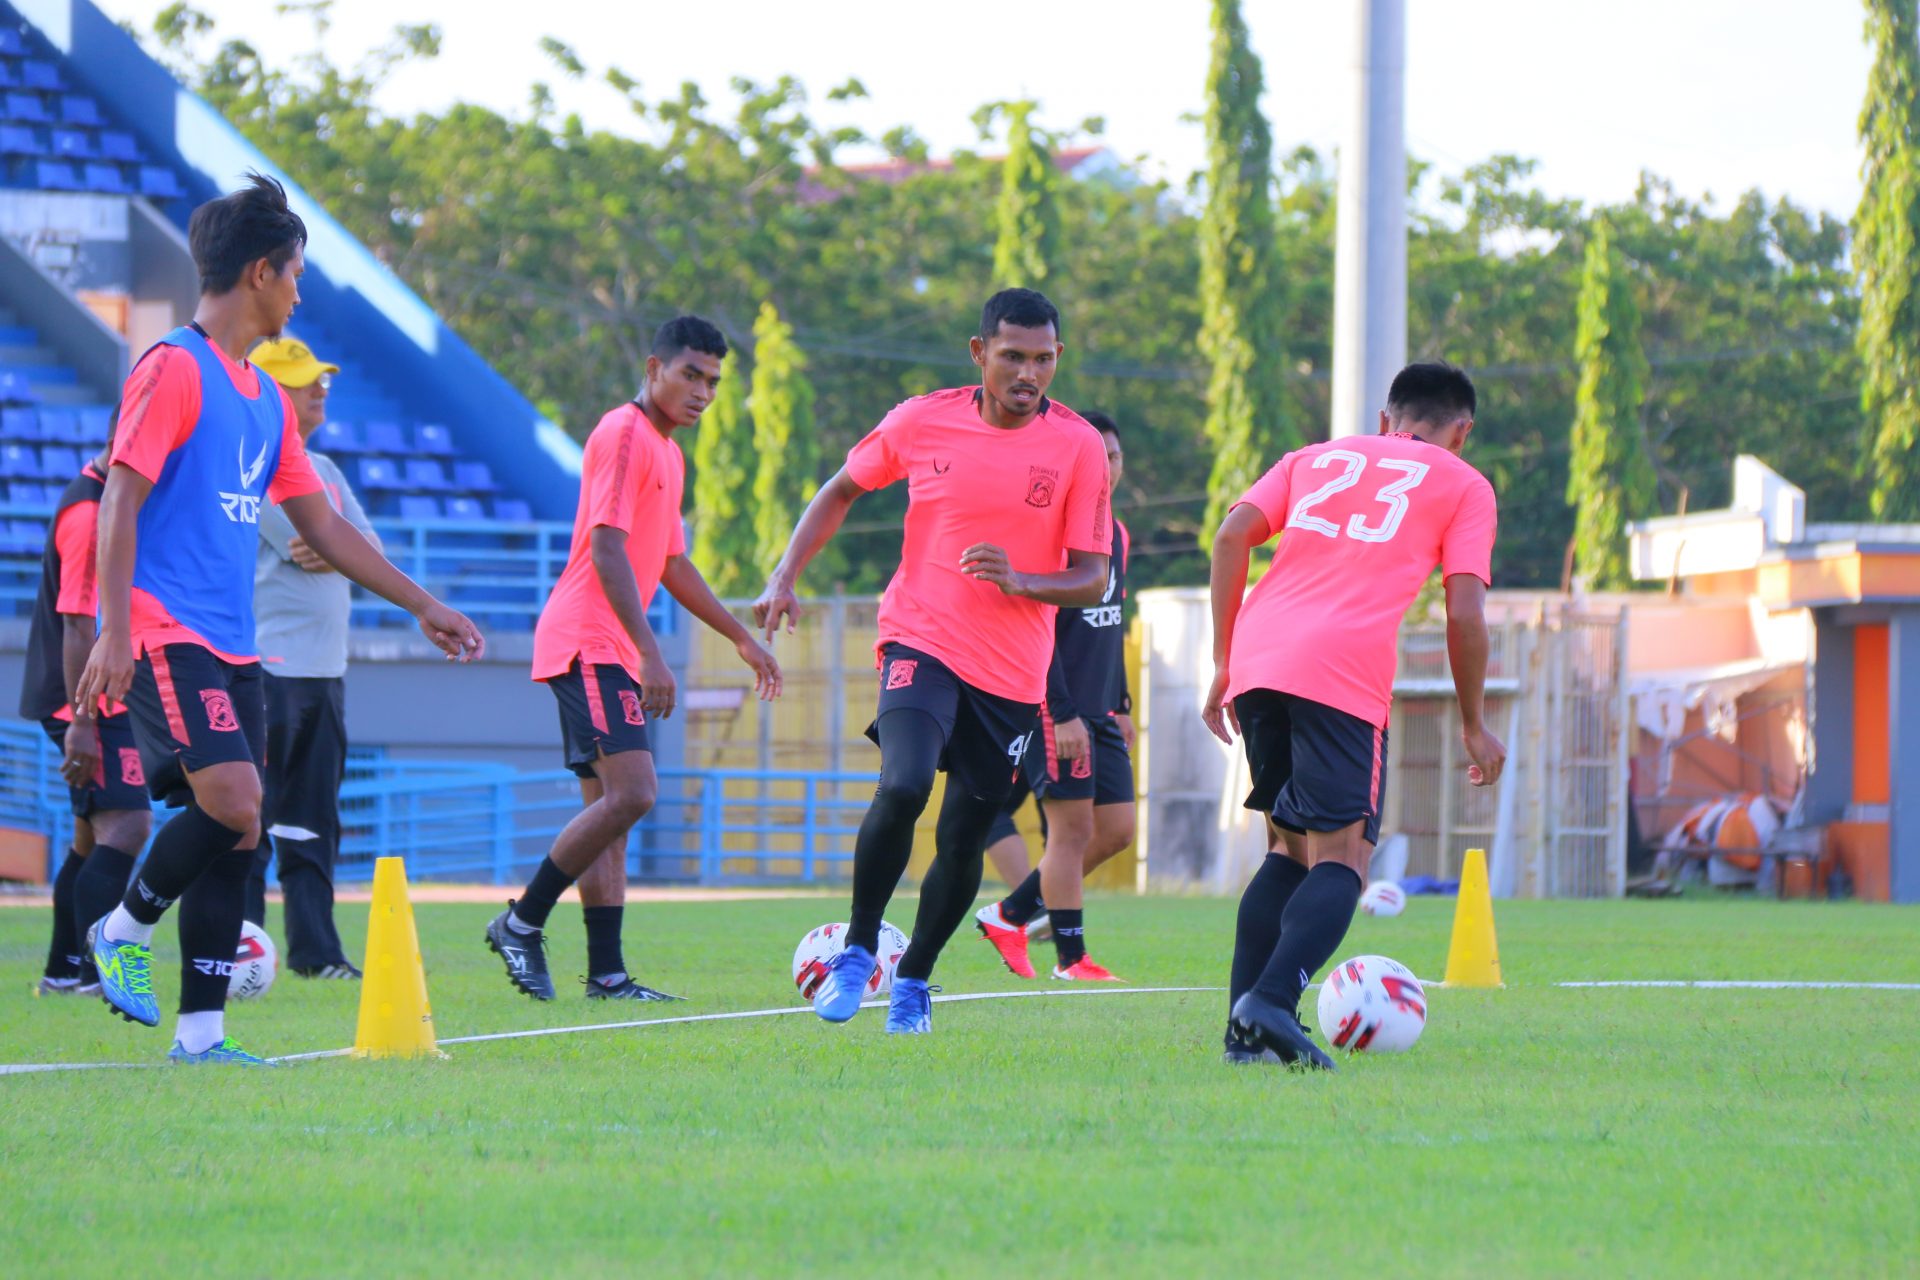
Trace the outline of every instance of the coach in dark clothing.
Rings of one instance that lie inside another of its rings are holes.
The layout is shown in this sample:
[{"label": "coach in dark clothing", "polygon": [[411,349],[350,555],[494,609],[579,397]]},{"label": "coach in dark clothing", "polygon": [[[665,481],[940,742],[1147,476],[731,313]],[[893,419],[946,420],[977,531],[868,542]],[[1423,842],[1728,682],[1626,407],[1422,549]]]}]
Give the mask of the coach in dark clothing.
[{"label": "coach in dark clothing", "polygon": [[[263,666],[268,726],[263,824],[279,859],[279,877],[284,897],[285,961],[297,975],[320,978],[356,978],[361,975],[346,957],[333,921],[333,874],[340,841],[339,796],[345,765],[344,679],[351,598],[350,583],[305,546],[278,505],[262,505],[255,589],[256,635]],[[320,362],[303,343],[286,337],[255,348],[250,359],[289,391],[304,438],[324,423],[326,395],[336,366]],[[378,548],[380,541],[338,467],[323,454],[308,452],[332,505]],[[248,919],[263,923],[268,842],[264,841],[249,893]]]}]

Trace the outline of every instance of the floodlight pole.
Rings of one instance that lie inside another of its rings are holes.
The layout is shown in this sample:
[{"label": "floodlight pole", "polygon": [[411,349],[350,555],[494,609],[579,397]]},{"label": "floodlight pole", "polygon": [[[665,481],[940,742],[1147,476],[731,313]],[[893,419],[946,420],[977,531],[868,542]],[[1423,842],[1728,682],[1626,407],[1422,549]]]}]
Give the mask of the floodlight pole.
[{"label": "floodlight pole", "polygon": [[1330,434],[1335,437],[1374,433],[1391,377],[1406,363],[1406,167],[1404,112],[1405,0],[1356,0],[1353,109],[1339,167],[1333,386]]}]

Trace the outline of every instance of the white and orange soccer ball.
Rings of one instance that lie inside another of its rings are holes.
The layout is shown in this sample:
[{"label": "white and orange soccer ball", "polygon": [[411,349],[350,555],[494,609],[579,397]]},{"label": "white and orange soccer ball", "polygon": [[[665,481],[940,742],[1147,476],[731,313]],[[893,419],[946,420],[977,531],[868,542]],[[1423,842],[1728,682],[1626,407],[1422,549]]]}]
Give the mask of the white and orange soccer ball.
[{"label": "white and orange soccer ball", "polygon": [[[848,927],[847,923],[831,923],[816,928],[803,937],[793,956],[792,977],[803,999],[810,1000],[824,978],[828,961],[844,948]],[[878,963],[867,985],[867,994],[871,997],[889,992],[900,959],[909,943],[907,937],[893,925],[883,922],[880,928],[876,956]]]},{"label": "white and orange soccer ball", "polygon": [[1404,911],[1407,899],[1406,894],[1396,882],[1384,880],[1369,885],[1361,897],[1360,906],[1362,911],[1370,915],[1388,917],[1397,916]]},{"label": "white and orange soccer ball", "polygon": [[1423,1033],[1427,1017],[1427,1001],[1421,981],[1407,967],[1387,957],[1367,955],[1347,959],[1328,973],[1322,982],[1317,1004],[1321,1032],[1334,1048],[1357,1052],[1403,1052],[1413,1047]]},{"label": "white and orange soccer ball", "polygon": [[278,963],[277,949],[271,937],[258,925],[248,921],[243,923],[242,935],[237,948],[229,982],[228,999],[239,1000],[256,998],[265,994],[272,985],[277,975]]}]

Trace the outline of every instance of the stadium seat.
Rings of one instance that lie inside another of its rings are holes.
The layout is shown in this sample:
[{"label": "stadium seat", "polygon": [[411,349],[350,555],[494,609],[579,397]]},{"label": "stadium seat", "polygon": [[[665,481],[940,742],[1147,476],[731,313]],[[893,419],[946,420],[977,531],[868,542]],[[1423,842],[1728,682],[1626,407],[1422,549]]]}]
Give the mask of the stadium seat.
[{"label": "stadium seat", "polygon": [[45,521],[27,520],[14,520],[8,522],[10,536],[9,540],[16,554],[30,556],[41,554],[44,550],[47,527]]},{"label": "stadium seat", "polygon": [[364,424],[366,449],[370,452],[393,456],[406,456],[413,453],[406,440],[401,428],[395,423],[384,421],[372,421]]},{"label": "stadium seat", "polygon": [[438,492],[452,488],[441,463],[433,459],[413,458],[405,462],[403,475],[407,487],[416,490]]},{"label": "stadium seat", "polygon": [[39,455],[32,446],[20,444],[0,444],[0,479],[38,481],[42,475]]},{"label": "stadium seat", "polygon": [[359,460],[357,469],[358,487],[370,493],[397,491],[405,487],[402,483],[397,466],[388,459],[368,457]]},{"label": "stadium seat", "polygon": [[30,59],[21,64],[22,83],[29,89],[51,92],[61,92],[67,87],[56,63]]},{"label": "stadium seat", "polygon": [[78,450],[66,445],[48,445],[41,450],[41,473],[43,478],[63,484],[79,472],[83,461]]},{"label": "stadium seat", "polygon": [[40,157],[47,155],[47,148],[33,129],[24,125],[5,124],[0,126],[0,155],[11,156]]},{"label": "stadium seat", "polygon": [[356,437],[351,426],[345,423],[329,421],[322,424],[315,433],[312,439],[313,446],[323,453],[347,455],[363,452],[363,447]]},{"label": "stadium seat", "polygon": [[139,169],[139,193],[150,198],[167,199],[179,198],[186,193],[171,169],[143,164]]},{"label": "stadium seat", "polygon": [[5,116],[12,121],[46,124],[53,124],[53,118],[47,111],[43,102],[38,94],[17,91],[6,93],[3,104]]},{"label": "stadium seat", "polygon": [[475,460],[454,463],[453,487],[459,491],[481,494],[497,493],[500,487],[494,479],[487,463]]},{"label": "stadium seat", "polygon": [[61,496],[65,488],[65,484],[39,484],[25,483],[14,486],[14,501],[20,505],[37,506],[50,509],[58,505]]},{"label": "stadium seat", "polygon": [[485,512],[479,500],[468,497],[452,497],[446,500],[446,514],[449,519],[479,522],[486,518]]},{"label": "stadium seat", "polygon": [[422,424],[415,429],[415,448],[418,453],[438,457],[451,457],[457,452],[447,427],[437,424]]},{"label": "stadium seat", "polygon": [[39,160],[33,163],[31,171],[34,185],[46,190],[81,191],[85,189],[85,184],[72,165],[61,161]]},{"label": "stadium seat", "polygon": [[64,123],[99,128],[106,123],[100,114],[97,104],[93,98],[80,94],[66,94],[60,98],[60,115]]},{"label": "stadium seat", "polygon": [[0,436],[11,442],[38,442],[46,438],[43,434],[39,415],[34,408],[19,406],[0,409]]},{"label": "stadium seat", "polygon": [[0,56],[12,58],[24,58],[27,52],[21,33],[16,27],[0,28]]},{"label": "stadium seat", "polygon": [[37,404],[41,399],[24,376],[10,371],[0,372],[0,404]]},{"label": "stadium seat", "polygon": [[126,181],[118,165],[101,163],[89,163],[84,166],[84,178],[86,189],[91,192],[110,194],[138,194],[137,190]]},{"label": "stadium seat", "polygon": [[70,129],[56,128],[51,131],[52,153],[56,158],[72,160],[85,160],[94,158],[97,154],[91,136],[85,131]]},{"label": "stadium seat", "polygon": [[143,159],[136,140],[131,134],[115,131],[104,131],[99,136],[99,153],[106,159],[118,162],[137,163]]},{"label": "stadium seat", "polygon": [[103,406],[90,406],[77,410],[75,432],[70,438],[76,443],[93,446],[104,445],[110,433],[113,409]]},{"label": "stadium seat", "polygon": [[433,497],[425,496],[407,495],[399,498],[399,514],[403,519],[414,520],[432,520],[442,518],[442,513],[439,501]]},{"label": "stadium seat", "polygon": [[47,407],[40,411],[41,438],[50,443],[82,444],[78,416],[73,409]]},{"label": "stadium seat", "polygon": [[493,502],[493,513],[496,520],[516,522],[527,522],[533,519],[531,507],[526,501],[518,499],[502,498]]}]

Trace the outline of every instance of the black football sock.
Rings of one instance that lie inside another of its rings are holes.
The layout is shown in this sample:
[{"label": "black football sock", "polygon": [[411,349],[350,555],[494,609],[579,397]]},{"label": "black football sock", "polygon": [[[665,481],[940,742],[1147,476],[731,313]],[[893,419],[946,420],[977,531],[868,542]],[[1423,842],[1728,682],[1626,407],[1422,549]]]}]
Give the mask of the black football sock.
[{"label": "black football sock", "polygon": [[1333,956],[1350,925],[1363,888],[1358,873],[1338,862],[1322,862],[1309,871],[1282,913],[1280,939],[1253,990],[1285,1010],[1296,1011],[1301,994],[1313,976]]},{"label": "black football sock", "polygon": [[52,900],[53,922],[44,976],[55,979],[78,979],[81,975],[81,950],[80,935],[76,929],[75,887],[86,861],[70,847],[52,883]]},{"label": "black football sock", "polygon": [[1084,933],[1084,909],[1054,909],[1050,914],[1059,966],[1062,970],[1070,967],[1086,956]]},{"label": "black football sock", "polygon": [[251,848],[221,853],[181,897],[178,927],[182,958],[180,1013],[217,1012],[224,1009],[232,970],[242,932],[246,889],[256,850]]},{"label": "black football sock", "polygon": [[1305,866],[1282,852],[1269,852],[1245,889],[1239,903],[1229,988],[1229,1007],[1254,986],[1272,955],[1280,937],[1283,913],[1292,896],[1309,872]]},{"label": "black football sock", "polygon": [[950,774],[935,832],[936,856],[923,883],[913,934],[897,968],[897,976],[924,981],[929,978],[940,951],[972,910],[982,879],[986,837],[1006,798],[971,795],[964,786]]},{"label": "black football sock", "polygon": [[88,980],[96,978],[85,944],[86,931],[112,911],[126,891],[135,863],[134,856],[112,846],[97,844],[85,860],[74,885],[72,915],[82,954],[82,977]]},{"label": "black football sock", "polygon": [[884,912],[910,860],[915,826],[928,801],[945,737],[932,715],[914,708],[901,708],[884,713],[876,723],[882,759],[881,774],[873,802],[863,818],[855,842],[851,908],[847,944],[875,952]]},{"label": "black football sock", "polygon": [[[197,804],[190,804],[166,822],[154,839],[144,865],[127,889],[121,903],[134,920],[150,927],[212,863],[231,852],[246,833],[226,827],[206,814]],[[251,860],[254,849],[245,851]]]},{"label": "black football sock", "polygon": [[1041,894],[1041,879],[1037,867],[1001,901],[1001,916],[1008,924],[1023,925],[1029,922],[1044,909]]},{"label": "black football sock", "polygon": [[583,906],[583,916],[587,937],[589,977],[599,978],[626,973],[626,967],[622,950],[622,930],[624,909],[622,905]]},{"label": "black football sock", "polygon": [[509,924],[520,926],[518,931],[531,933],[543,928],[558,899],[577,879],[565,874],[549,858],[543,858],[532,879],[511,909]]}]

